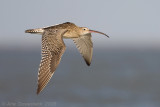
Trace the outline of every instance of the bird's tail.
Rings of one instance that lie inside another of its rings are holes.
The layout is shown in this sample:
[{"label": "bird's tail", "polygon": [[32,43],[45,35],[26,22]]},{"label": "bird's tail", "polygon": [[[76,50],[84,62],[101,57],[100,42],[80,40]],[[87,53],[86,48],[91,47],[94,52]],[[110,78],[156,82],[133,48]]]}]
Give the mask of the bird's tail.
[{"label": "bird's tail", "polygon": [[45,31],[44,30],[43,28],[38,28],[36,29],[31,29],[25,30],[25,33],[37,34],[41,34]]}]

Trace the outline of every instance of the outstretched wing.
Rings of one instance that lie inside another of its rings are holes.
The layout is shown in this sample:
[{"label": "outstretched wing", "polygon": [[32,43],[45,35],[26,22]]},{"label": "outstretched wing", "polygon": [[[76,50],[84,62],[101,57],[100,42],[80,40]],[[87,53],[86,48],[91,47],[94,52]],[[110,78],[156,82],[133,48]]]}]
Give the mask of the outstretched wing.
[{"label": "outstretched wing", "polygon": [[76,45],[76,46],[83,57],[87,65],[89,66],[91,64],[93,49],[93,44],[91,39],[91,35],[89,32],[89,34],[81,36],[78,38],[73,38],[73,40]]},{"label": "outstretched wing", "polygon": [[59,64],[62,56],[65,50],[65,48],[66,48],[62,38],[63,34],[66,33],[66,30],[60,29],[61,30],[51,29],[47,29],[42,36],[42,57],[39,69],[38,76],[38,83],[37,94],[39,94],[47,84],[51,78],[54,73],[54,72]]}]

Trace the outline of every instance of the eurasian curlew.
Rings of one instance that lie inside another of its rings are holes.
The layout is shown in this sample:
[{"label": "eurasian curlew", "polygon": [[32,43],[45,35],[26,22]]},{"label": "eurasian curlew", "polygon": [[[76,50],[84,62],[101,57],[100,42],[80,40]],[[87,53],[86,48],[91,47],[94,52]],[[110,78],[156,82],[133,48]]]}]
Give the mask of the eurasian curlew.
[{"label": "eurasian curlew", "polygon": [[91,30],[85,27],[79,27],[75,25],[76,24],[70,22],[66,22],[58,25],[46,27],[45,28],[31,29],[25,31],[25,33],[40,34],[42,35],[42,56],[38,74],[38,83],[37,94],[38,94],[42,91],[49,81],[54,73],[54,72],[59,64],[62,56],[65,51],[65,47],[66,48],[64,43],[63,38],[69,38],[73,40],[88,66],[91,64],[93,48],[93,46],[91,38],[91,33],[99,33],[109,37],[109,36],[101,32],[93,30]]}]

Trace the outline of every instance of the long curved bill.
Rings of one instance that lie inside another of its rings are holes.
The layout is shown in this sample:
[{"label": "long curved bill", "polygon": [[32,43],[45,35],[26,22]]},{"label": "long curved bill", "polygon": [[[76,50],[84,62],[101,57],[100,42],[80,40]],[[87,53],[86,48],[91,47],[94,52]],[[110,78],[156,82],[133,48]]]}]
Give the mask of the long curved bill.
[{"label": "long curved bill", "polygon": [[107,36],[108,38],[110,37],[106,34],[98,31],[93,30],[89,30],[91,34],[92,33],[97,33]]}]

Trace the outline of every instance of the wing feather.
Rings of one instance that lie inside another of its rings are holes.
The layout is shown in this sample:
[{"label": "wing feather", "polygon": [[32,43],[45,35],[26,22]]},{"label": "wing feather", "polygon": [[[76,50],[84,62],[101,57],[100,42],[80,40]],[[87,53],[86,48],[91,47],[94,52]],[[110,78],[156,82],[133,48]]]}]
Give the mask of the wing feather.
[{"label": "wing feather", "polygon": [[76,45],[77,47],[77,48],[83,57],[87,65],[89,66],[91,64],[93,49],[93,44],[91,38],[91,34],[86,34],[88,35],[83,35],[78,38],[74,38],[72,39]]},{"label": "wing feather", "polygon": [[65,48],[66,48],[62,38],[63,34],[67,31],[63,29],[56,30],[58,29],[47,29],[44,32],[43,36],[42,34],[42,58],[40,64],[38,75],[38,83],[37,94],[39,94],[44,88],[48,83],[54,73],[54,72],[59,64],[62,56],[65,50]]}]

